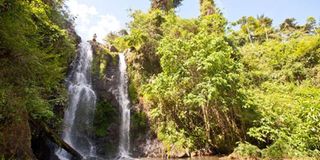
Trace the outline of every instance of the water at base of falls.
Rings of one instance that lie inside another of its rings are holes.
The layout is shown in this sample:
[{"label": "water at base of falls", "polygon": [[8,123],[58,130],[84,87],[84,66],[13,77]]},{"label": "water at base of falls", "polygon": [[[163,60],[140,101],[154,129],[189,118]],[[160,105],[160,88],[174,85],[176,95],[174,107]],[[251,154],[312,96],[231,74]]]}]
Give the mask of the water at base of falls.
[{"label": "water at base of falls", "polygon": [[125,160],[130,159],[134,159],[130,157],[130,152],[129,154],[130,148],[130,102],[128,94],[128,81],[126,69],[127,68],[125,59],[125,55],[121,52],[119,55],[119,69],[120,75],[118,89],[119,95],[118,93],[117,99],[120,105],[121,109],[121,120],[120,133],[119,154],[117,159]]},{"label": "water at base of falls", "polygon": [[[74,63],[75,63],[69,75],[67,80],[68,84],[69,104],[67,109],[64,115],[64,122],[63,139],[72,147],[76,150],[86,159],[97,159],[95,145],[90,137],[92,130],[94,114],[95,110],[96,98],[95,92],[91,89],[91,72],[92,52],[91,45],[87,42],[82,42],[80,45],[80,50],[79,54]],[[56,151],[56,155],[62,160],[66,160],[71,159],[71,156],[64,150],[61,149]]]}]

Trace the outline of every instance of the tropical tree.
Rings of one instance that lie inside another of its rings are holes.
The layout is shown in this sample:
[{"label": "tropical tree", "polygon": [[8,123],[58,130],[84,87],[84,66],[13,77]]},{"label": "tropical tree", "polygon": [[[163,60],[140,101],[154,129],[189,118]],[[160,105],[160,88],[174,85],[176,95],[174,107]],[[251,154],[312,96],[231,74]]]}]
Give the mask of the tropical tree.
[{"label": "tropical tree", "polygon": [[182,0],[151,0],[151,8],[154,9],[158,9],[168,11],[173,8],[175,8],[179,6],[180,5],[181,5]]},{"label": "tropical tree", "polygon": [[260,15],[262,16],[258,16],[257,18],[259,25],[260,26],[258,32],[259,30],[259,35],[265,35],[265,39],[268,40],[269,38],[269,34],[273,32],[272,25],[272,19],[264,16],[265,15]]},{"label": "tropical tree", "polygon": [[242,42],[251,42],[249,43],[257,42],[261,43],[264,42],[269,39],[270,35],[275,32],[272,26],[272,19],[268,18],[263,15],[260,16],[257,16],[257,18],[251,17],[253,16],[245,17],[245,16],[233,24],[234,25],[238,25],[240,26],[240,30],[235,33],[240,38]]},{"label": "tropical tree", "polygon": [[295,18],[286,18],[284,22],[280,24],[280,30],[287,30],[298,29],[301,28],[297,25],[296,20]]},{"label": "tropical tree", "polygon": [[200,0],[200,10],[201,16],[211,15],[212,14],[216,13],[216,9],[215,4],[213,0]]},{"label": "tropical tree", "polygon": [[303,28],[306,33],[310,33],[311,34],[316,32],[316,19],[313,17],[308,17],[307,20],[306,24],[303,26]]}]

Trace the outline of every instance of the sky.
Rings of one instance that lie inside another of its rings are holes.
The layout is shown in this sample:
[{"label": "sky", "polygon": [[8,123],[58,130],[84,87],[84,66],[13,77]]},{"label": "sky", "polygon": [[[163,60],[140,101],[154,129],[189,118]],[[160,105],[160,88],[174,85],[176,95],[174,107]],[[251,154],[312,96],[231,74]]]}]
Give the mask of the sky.
[{"label": "sky", "polygon": [[[76,16],[76,29],[79,35],[84,39],[91,39],[95,32],[98,36],[98,41],[102,42],[103,37],[110,32],[114,32],[127,27],[127,24],[131,19],[129,15],[131,10],[140,10],[147,12],[150,6],[150,0],[66,0],[66,4],[72,15]],[[243,16],[251,16],[264,15],[273,19],[273,23],[276,27],[287,18],[295,18],[299,24],[304,24],[307,17],[312,16],[316,18],[319,23],[320,17],[320,13],[319,8],[320,4],[320,0],[215,0],[218,6],[229,21],[235,21],[239,19]],[[199,0],[183,0],[182,5],[176,9],[177,14],[184,18],[195,18],[199,16]]]}]

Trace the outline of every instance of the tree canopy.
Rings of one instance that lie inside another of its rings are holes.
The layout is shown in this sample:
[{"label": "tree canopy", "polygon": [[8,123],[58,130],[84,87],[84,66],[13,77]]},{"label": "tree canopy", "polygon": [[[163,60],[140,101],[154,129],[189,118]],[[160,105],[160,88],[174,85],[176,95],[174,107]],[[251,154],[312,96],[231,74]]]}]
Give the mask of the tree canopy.
[{"label": "tree canopy", "polygon": [[108,41],[119,48],[135,48],[128,56],[130,84],[129,89],[135,104],[143,106],[151,123],[151,127],[168,151],[194,151],[205,149],[220,153],[229,153],[233,151],[237,154],[243,156],[275,159],[293,157],[319,157],[319,132],[318,128],[319,112],[319,57],[320,53],[319,28],[316,21],[313,17],[308,18],[306,24],[298,25],[293,18],[286,19],[278,28],[272,24],[273,20],[263,15],[255,17],[243,17],[235,22],[228,22],[216,7],[213,1],[200,0],[201,17],[194,19],[184,19],[176,15],[173,11],[165,12],[155,9],[148,13],[137,12],[133,13],[133,21],[129,24],[130,34],[118,37]]}]

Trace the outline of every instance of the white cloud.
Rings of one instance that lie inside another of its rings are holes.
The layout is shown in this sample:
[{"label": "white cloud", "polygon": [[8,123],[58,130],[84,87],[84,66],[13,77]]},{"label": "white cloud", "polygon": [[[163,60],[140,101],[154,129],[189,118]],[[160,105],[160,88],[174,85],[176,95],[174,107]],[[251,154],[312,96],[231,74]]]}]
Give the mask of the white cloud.
[{"label": "white cloud", "polygon": [[102,17],[101,15],[99,21],[88,30],[88,34],[91,35],[95,34],[96,33],[98,37],[97,38],[98,41],[102,42],[103,39],[109,32],[116,31],[120,30],[121,26],[119,21],[113,16],[109,15],[103,15]]},{"label": "white cloud", "polygon": [[76,0],[70,0],[66,2],[67,7],[68,6],[71,13],[73,15],[77,17],[77,21],[81,23],[82,25],[82,23],[86,24],[90,23],[90,17],[93,16],[97,15],[98,13],[95,7],[94,6],[90,6],[83,4],[78,3]]},{"label": "white cloud", "polygon": [[70,0],[66,2],[66,3],[72,15],[77,17],[75,21],[77,33],[85,40],[93,38],[92,37],[95,32],[98,36],[97,40],[101,42],[102,42],[103,37],[105,37],[109,32],[118,30],[121,28],[121,24],[117,18],[113,16],[108,14],[104,15],[99,13],[95,7],[84,4],[79,3],[77,0]]}]

